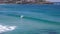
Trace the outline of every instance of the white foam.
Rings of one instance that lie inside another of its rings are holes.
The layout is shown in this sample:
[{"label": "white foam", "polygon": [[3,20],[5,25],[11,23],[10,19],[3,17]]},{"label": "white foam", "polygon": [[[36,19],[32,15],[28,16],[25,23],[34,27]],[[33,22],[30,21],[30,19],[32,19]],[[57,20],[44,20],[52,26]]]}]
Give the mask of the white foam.
[{"label": "white foam", "polygon": [[23,18],[25,16],[21,15],[20,18]]},{"label": "white foam", "polygon": [[14,30],[16,27],[17,26],[6,26],[0,25],[0,33],[1,33]]}]

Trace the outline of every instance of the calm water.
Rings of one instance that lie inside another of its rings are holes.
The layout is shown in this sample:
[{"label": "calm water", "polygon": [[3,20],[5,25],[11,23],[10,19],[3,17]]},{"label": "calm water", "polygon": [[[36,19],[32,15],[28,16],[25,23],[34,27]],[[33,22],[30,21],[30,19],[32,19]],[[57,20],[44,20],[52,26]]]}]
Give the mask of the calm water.
[{"label": "calm water", "polygon": [[[14,5],[10,4],[11,5],[7,4],[1,4],[0,7],[0,24],[2,25],[15,26],[16,26],[15,30],[6,32],[2,34],[60,34],[60,5],[41,5],[35,4],[37,5],[28,4],[24,5],[26,4],[21,5],[23,4],[17,5],[19,4],[12,4]],[[24,18],[21,18],[22,17]]]}]

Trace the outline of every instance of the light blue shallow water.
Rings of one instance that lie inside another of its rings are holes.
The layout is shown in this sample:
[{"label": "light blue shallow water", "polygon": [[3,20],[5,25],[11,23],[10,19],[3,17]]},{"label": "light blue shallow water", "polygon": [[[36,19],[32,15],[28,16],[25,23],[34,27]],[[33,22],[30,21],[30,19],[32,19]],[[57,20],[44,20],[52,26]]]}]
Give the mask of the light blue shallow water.
[{"label": "light blue shallow water", "polygon": [[[60,5],[43,5],[33,4],[35,5],[29,4],[24,5],[26,4],[19,4],[21,5],[15,4],[1,4],[0,7],[0,24],[5,25],[11,25],[16,26],[16,29],[15,30],[4,33],[5,34],[60,34]],[[21,15],[25,16],[22,18],[21,17],[20,19]]]}]

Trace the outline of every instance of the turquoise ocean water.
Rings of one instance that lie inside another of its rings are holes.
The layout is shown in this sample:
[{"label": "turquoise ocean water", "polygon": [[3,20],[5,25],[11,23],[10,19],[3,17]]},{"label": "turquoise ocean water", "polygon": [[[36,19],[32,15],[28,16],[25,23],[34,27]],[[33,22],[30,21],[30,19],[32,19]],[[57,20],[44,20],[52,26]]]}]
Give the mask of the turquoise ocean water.
[{"label": "turquoise ocean water", "polygon": [[[12,31],[5,32],[2,34],[60,34],[60,5],[45,5],[31,4],[0,4],[0,25],[10,25],[8,26],[12,25],[10,26],[16,26],[16,29]],[[20,17],[23,16],[23,18]]]}]

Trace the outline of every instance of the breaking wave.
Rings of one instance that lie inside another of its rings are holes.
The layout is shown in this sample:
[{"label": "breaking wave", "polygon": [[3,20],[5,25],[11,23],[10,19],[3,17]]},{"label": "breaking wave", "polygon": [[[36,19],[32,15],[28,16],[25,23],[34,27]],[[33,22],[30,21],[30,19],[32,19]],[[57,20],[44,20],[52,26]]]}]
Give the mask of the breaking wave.
[{"label": "breaking wave", "polygon": [[9,26],[5,25],[0,25],[0,33],[2,33],[10,31],[15,30],[16,26],[11,26],[7,25]]},{"label": "breaking wave", "polygon": [[[15,30],[16,26],[19,26],[17,27],[16,33],[15,33],[15,31],[12,34],[14,33],[14,34],[17,34],[18,33],[20,34],[21,33],[21,34],[24,34],[25,31],[27,34],[36,34],[36,33],[39,33],[40,34],[41,33],[41,34],[44,34],[45,31],[47,33],[47,32],[51,32],[51,33],[57,33],[54,31],[57,30],[60,31],[60,27],[59,27],[60,26],[60,6],[59,5],[37,5],[37,4],[36,5],[29,5],[28,3],[27,5],[16,5],[14,4],[14,5],[0,5],[0,24],[3,23],[3,24],[7,24],[7,25],[0,25],[0,33],[7,32],[7,31],[12,31]],[[9,26],[9,25],[16,25],[16,26]],[[6,16],[8,16],[7,18]],[[18,7],[18,6],[20,6]],[[49,28],[51,28],[49,29]],[[56,29],[54,30],[54,29]],[[31,32],[33,32],[31,33]],[[8,25],[8,26],[7,25]],[[51,29],[51,30],[50,29]],[[18,31],[18,32],[17,32]],[[9,34],[9,33],[8,33]]]}]

